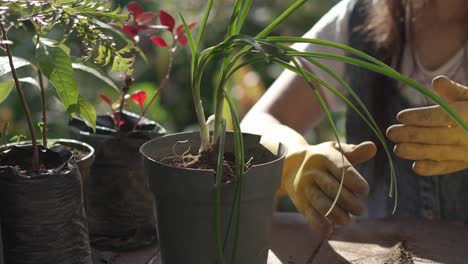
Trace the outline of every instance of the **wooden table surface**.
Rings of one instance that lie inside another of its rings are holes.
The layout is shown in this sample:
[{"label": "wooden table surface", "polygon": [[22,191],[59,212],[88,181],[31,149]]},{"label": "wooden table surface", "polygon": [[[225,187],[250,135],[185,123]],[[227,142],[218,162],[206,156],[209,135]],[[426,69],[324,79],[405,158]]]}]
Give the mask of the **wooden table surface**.
[{"label": "wooden table surface", "polygon": [[[468,225],[456,222],[431,222],[419,220],[402,221],[398,220],[356,220],[350,224],[342,227],[337,227],[334,234],[330,240],[324,239],[310,229],[301,215],[292,213],[277,213],[274,218],[270,253],[268,264],[308,264],[359,263],[363,264],[386,263],[436,263],[463,264],[468,263]],[[130,252],[123,253],[101,252],[96,252],[96,258],[94,264],[108,263],[117,264],[160,264],[159,251],[157,245]]]}]

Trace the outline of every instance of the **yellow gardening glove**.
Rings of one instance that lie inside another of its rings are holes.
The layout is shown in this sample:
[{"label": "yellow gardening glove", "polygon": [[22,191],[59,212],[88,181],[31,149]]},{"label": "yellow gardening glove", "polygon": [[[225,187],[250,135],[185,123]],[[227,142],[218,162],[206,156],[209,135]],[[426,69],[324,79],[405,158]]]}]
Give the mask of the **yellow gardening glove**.
[{"label": "yellow gardening glove", "polygon": [[[309,145],[301,136],[291,129],[284,126],[278,125],[275,129],[275,138],[262,137],[262,143],[269,148],[269,143],[278,140],[286,144],[288,148],[288,153],[285,160],[282,178],[282,193],[286,190],[299,212],[301,212],[310,225],[326,236],[331,235],[333,228],[332,223],[345,224],[350,221],[350,214],[361,215],[364,209],[364,205],[355,194],[367,195],[369,190],[368,184],[353,166],[370,159],[376,154],[376,146],[372,142],[367,142],[357,145],[342,144],[344,158],[339,150],[338,145],[334,142],[328,142],[313,146]],[[331,207],[339,186],[344,171],[344,184],[338,202],[329,215],[324,216]]]},{"label": "yellow gardening glove", "polygon": [[[427,176],[447,174],[463,170],[468,168],[468,134],[451,118],[444,111],[440,106],[430,106],[403,110],[398,114],[397,119],[401,124],[391,126],[387,131],[387,135],[389,139],[396,143],[394,151],[397,156],[405,159],[416,160],[413,164],[413,170],[418,174]],[[450,105],[464,119],[464,123],[468,122],[468,87],[463,86],[451,81],[445,77],[441,76],[433,79],[433,87]]]}]

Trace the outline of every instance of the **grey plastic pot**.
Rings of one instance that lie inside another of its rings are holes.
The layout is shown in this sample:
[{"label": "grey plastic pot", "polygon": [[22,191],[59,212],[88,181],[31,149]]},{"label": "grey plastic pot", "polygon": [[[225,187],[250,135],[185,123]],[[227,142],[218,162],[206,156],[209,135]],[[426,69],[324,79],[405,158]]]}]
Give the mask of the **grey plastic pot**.
[{"label": "grey plastic pot", "polygon": [[[85,217],[82,182],[81,175],[73,158],[71,152],[62,146],[54,146],[46,150],[42,147],[39,153],[41,162],[49,169],[38,172],[24,171],[32,155],[32,145],[16,145],[0,152],[0,213],[2,232],[3,251],[5,263],[14,264],[41,264],[46,263],[69,264],[92,264],[88,231]],[[87,158],[93,157],[88,154]],[[93,153],[91,148],[89,153]]]},{"label": "grey plastic pot", "polygon": [[2,235],[1,228],[1,216],[0,219],[0,264],[4,264],[3,249]]},{"label": "grey plastic pot", "polygon": [[[117,132],[107,126],[113,122],[109,116],[98,116],[97,129],[95,134],[81,119],[73,119],[70,124],[70,131],[71,137],[88,143],[96,149],[96,157],[91,169],[89,176],[84,178],[84,184],[85,204],[92,246],[98,249],[118,251],[129,250],[154,243],[157,239],[154,214],[155,208],[153,196],[149,190],[146,178],[144,177],[142,163],[139,151],[140,146],[149,140],[165,134],[165,130],[158,124],[147,119],[142,119],[141,125],[136,131],[126,132]],[[132,122],[136,121],[139,116],[125,111],[122,117],[126,124],[131,127]]]},{"label": "grey plastic pot", "polygon": [[[196,154],[199,147],[199,134],[195,132],[169,135],[145,143],[140,150],[143,156],[145,173],[149,180],[150,188],[155,195],[157,212],[157,224],[162,260],[162,264],[216,264],[215,221],[215,204],[214,171],[210,170],[187,169],[171,166],[158,161],[164,158],[176,155],[175,151],[180,154],[184,152],[190,148],[192,154]],[[266,264],[269,248],[271,220],[273,211],[274,195],[280,185],[285,149],[281,144],[276,156],[259,144],[260,136],[244,134],[244,141],[246,152],[246,159],[252,158],[252,167],[245,173],[242,186],[237,263],[246,264]],[[235,193],[235,182],[223,184],[222,189],[221,227],[224,241]],[[225,151],[232,152],[234,142],[232,133],[227,133]],[[231,236],[224,253],[227,262],[230,258],[233,246]],[[187,144],[176,143],[188,140]]]}]

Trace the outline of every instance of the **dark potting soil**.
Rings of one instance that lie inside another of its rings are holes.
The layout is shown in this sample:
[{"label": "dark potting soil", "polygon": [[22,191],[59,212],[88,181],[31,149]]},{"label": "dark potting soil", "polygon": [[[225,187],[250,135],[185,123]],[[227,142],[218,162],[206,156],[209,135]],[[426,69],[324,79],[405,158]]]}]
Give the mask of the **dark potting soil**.
[{"label": "dark potting soil", "polygon": [[[198,155],[194,155],[190,153],[183,153],[182,155],[178,155],[174,152],[175,156],[165,157],[159,160],[161,162],[173,166],[182,168],[201,169],[217,171],[217,165],[218,151],[210,151]],[[235,171],[236,167],[235,160],[235,154],[232,152],[224,152],[223,168],[222,183],[227,183],[232,181],[235,177]],[[250,149],[246,151],[246,157],[248,157],[244,162],[244,171],[246,172],[254,163],[253,157],[258,157],[258,162],[256,164],[260,163],[266,157],[259,157],[263,152],[258,149]],[[271,160],[271,157],[266,158]]]},{"label": "dark potting soil", "polygon": [[75,161],[80,161],[86,157],[90,152],[86,147],[80,146],[73,144],[68,144],[65,142],[60,142],[59,144],[64,146],[67,150],[71,152]]},{"label": "dark potting soil", "polygon": [[[182,168],[202,169],[207,170],[212,170],[217,171],[217,162],[210,157],[199,155],[183,154],[185,155],[179,156],[167,157],[160,160],[159,161],[166,164],[177,167]],[[231,156],[235,156],[231,153],[224,153],[223,169],[222,182],[225,183],[229,182],[233,180],[235,176],[235,162],[229,159]]]},{"label": "dark potting soil", "polygon": [[[19,168],[22,171],[28,171],[32,170],[32,157],[33,149],[32,145],[23,145],[19,146],[14,146],[9,149],[2,152],[0,156],[0,166],[10,166]],[[72,156],[71,152],[66,149],[65,147],[60,145],[49,148],[39,145],[39,152],[40,170],[59,170],[65,166],[68,162]]]}]

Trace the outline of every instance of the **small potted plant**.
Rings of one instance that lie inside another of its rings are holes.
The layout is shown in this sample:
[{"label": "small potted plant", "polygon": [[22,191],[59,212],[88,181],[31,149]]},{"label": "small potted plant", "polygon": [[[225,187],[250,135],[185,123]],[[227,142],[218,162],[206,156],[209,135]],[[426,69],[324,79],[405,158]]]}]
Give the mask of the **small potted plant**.
[{"label": "small potted plant", "polygon": [[[27,122],[31,139],[28,143],[5,144],[0,151],[0,196],[4,261],[8,263],[91,263],[91,252],[85,216],[81,173],[86,174],[93,157],[93,148],[86,144],[72,140],[49,140],[47,136],[46,85],[52,85],[66,111],[70,114],[78,114],[94,128],[96,116],[94,108],[85,98],[80,96],[74,74],[74,65],[93,73],[92,68],[83,67],[79,59],[70,55],[70,49],[64,44],[73,32],[85,46],[96,45],[96,38],[102,41],[97,44],[110,44],[99,51],[116,55],[116,48],[110,42],[111,34],[104,34],[101,25],[121,18],[120,9],[114,10],[102,1],[93,2],[76,0],[64,5],[62,1],[0,1],[1,8],[0,29],[0,45],[6,56],[1,57],[0,77],[11,72],[11,79],[2,83],[2,100],[6,97],[14,87],[17,91]],[[34,34],[34,58],[23,59],[13,56],[14,43],[8,38],[9,34],[20,29],[31,29]],[[39,88],[42,108],[42,119],[39,123],[42,135],[42,140],[37,139],[33,116],[30,111],[31,102],[27,103],[31,90],[25,91],[22,86],[25,82]],[[34,75],[25,77],[18,69],[28,66]],[[47,37],[52,32],[57,39],[53,40]],[[95,56],[88,50],[88,56]],[[95,73],[99,77],[105,77]]]},{"label": "small potted plant", "polygon": [[[148,38],[158,47],[168,49],[169,59],[165,75],[161,81],[157,90],[149,98],[145,91],[139,90],[132,90],[132,82],[133,63],[128,63],[126,67],[115,70],[123,73],[124,79],[119,95],[115,100],[100,92],[99,97],[109,106],[109,113],[97,116],[97,125],[95,131],[81,119],[77,118],[72,119],[70,126],[72,137],[88,143],[96,149],[96,158],[91,170],[90,176],[85,179],[85,194],[86,206],[91,242],[94,247],[103,250],[128,250],[153,243],[157,237],[155,219],[154,197],[147,187],[147,181],[144,175],[139,149],[141,145],[151,139],[159,137],[167,133],[163,127],[144,116],[162,90],[167,86],[172,67],[174,54],[179,47],[188,44],[183,25],[175,27],[175,21],[171,15],[161,9],[158,13],[152,12],[145,12],[143,8],[135,2],[127,3],[128,21],[119,26],[124,33],[134,41],[132,49],[144,56],[138,48],[137,43],[141,38]],[[140,113],[134,113],[126,110],[132,104],[136,105]],[[170,40],[162,37],[160,33],[169,33]],[[189,29],[193,28],[196,24],[190,24]],[[135,56],[130,58],[134,62]]]},{"label": "small potted plant", "polygon": [[[192,51],[191,70],[191,86],[200,132],[184,133],[164,136],[145,143],[140,149],[144,157],[144,168],[156,200],[158,230],[161,253],[163,263],[266,263],[269,246],[269,232],[273,206],[274,195],[281,182],[281,166],[285,151],[280,144],[277,152],[273,153],[261,146],[259,137],[242,133],[231,96],[225,86],[232,74],[246,65],[263,62],[277,64],[304,77],[323,108],[340,144],[333,120],[323,99],[313,83],[317,82],[337,95],[364,119],[384,145],[386,153],[390,153],[381,132],[361,101],[338,75],[315,59],[322,58],[341,61],[369,69],[404,82],[430,97],[445,108],[467,131],[467,126],[459,116],[449,108],[447,104],[423,86],[401,75],[389,66],[355,49],[335,43],[315,39],[269,36],[272,30],[306,1],[297,0],[282,14],[255,36],[243,35],[241,31],[252,1],[235,1],[228,25],[226,38],[217,44],[202,50],[200,45],[214,0],[209,0],[196,38],[187,30],[187,37]],[[200,85],[207,63],[219,62],[220,70],[214,90],[216,101],[214,116],[206,119],[200,95]],[[347,89],[357,102],[356,106],[340,92],[302,66],[304,61],[314,64],[328,73]],[[342,49],[356,57],[298,51],[286,45],[294,42],[311,43]],[[234,131],[226,133],[222,110],[227,101],[232,117]],[[209,132],[209,125],[214,121],[214,132]],[[187,25],[181,15],[182,22],[188,30]]]}]

